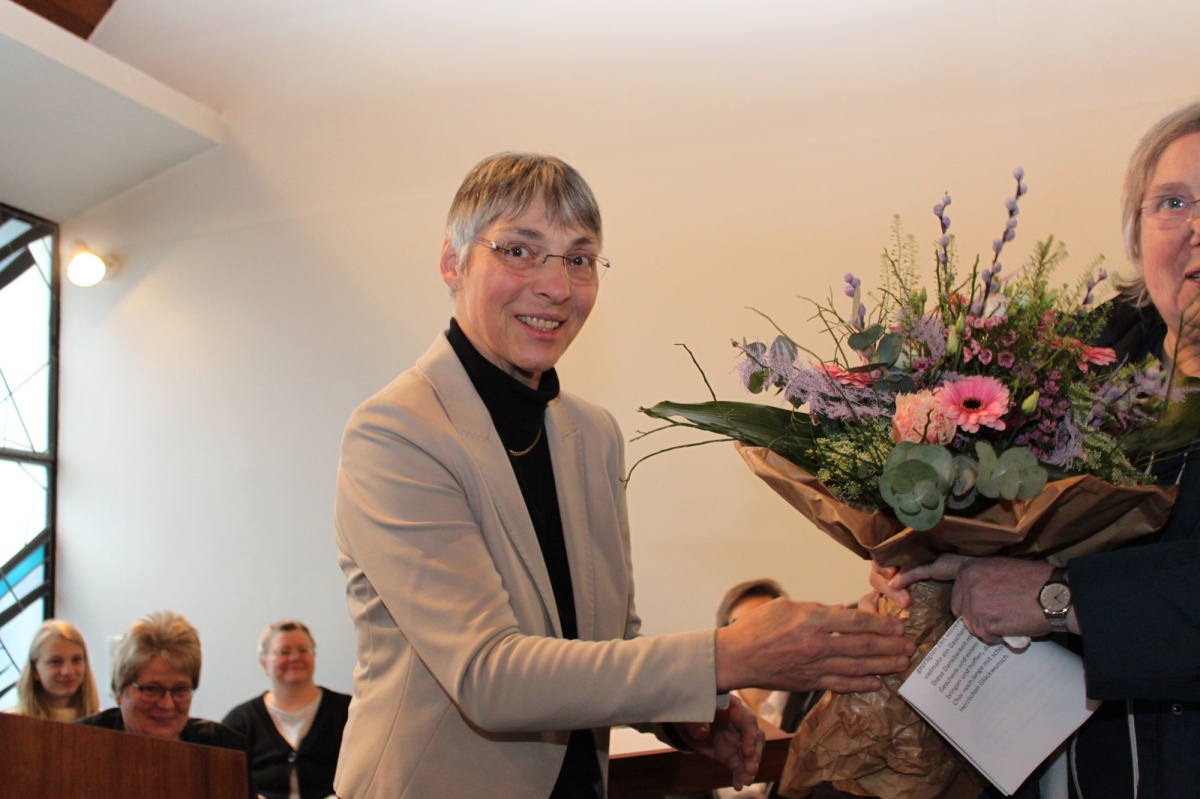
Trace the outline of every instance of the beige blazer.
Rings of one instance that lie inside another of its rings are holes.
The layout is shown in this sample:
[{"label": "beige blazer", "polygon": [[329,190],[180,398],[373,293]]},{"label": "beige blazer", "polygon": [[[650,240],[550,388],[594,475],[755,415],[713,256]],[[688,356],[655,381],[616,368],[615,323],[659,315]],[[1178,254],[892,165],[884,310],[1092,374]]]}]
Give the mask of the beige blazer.
[{"label": "beige blazer", "polygon": [[354,690],[334,787],[342,799],[510,797],[520,799],[548,796],[560,769],[570,728],[594,728],[602,767],[606,772],[608,726],[634,722],[711,720],[716,706],[713,631],[638,638],[640,622],[634,607],[621,433],[610,413],[565,393],[547,407],[546,424],[574,590],[580,640],[563,640],[540,547],[510,463],[486,409],[443,334],[415,365],[354,411],[345,431],[337,486],[336,535],[358,650]]}]

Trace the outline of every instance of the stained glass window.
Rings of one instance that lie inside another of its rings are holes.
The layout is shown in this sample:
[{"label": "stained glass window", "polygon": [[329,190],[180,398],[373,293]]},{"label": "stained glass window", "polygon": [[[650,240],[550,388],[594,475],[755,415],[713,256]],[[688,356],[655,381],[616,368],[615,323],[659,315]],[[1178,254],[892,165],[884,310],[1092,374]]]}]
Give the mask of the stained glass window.
[{"label": "stained glass window", "polygon": [[58,226],[0,204],[0,708],[15,704],[15,684],[32,637],[42,620],[53,615],[54,487],[56,461],[58,310],[59,283],[57,262]]}]

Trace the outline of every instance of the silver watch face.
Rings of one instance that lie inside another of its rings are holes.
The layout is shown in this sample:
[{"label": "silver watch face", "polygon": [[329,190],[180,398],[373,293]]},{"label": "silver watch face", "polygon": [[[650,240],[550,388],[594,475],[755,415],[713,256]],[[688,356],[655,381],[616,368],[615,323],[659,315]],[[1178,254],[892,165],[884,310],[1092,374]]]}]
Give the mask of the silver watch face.
[{"label": "silver watch face", "polygon": [[1071,592],[1069,587],[1063,584],[1053,583],[1043,587],[1039,597],[1043,609],[1048,612],[1057,613],[1064,611],[1071,605]]}]

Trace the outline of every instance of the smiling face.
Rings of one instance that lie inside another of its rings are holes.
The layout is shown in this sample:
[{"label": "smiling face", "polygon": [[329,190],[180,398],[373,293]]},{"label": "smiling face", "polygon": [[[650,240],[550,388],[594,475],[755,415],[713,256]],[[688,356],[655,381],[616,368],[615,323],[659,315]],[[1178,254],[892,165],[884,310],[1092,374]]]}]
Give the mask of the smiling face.
[{"label": "smiling face", "polygon": [[271,637],[266,656],[260,658],[260,663],[275,686],[287,685],[292,686],[308,684],[312,683],[315,669],[314,643],[303,630],[291,630],[276,633]]},{"label": "smiling face", "polygon": [[155,655],[138,672],[133,682],[142,687],[151,686],[166,689],[162,697],[156,702],[145,699],[133,684],[126,686],[116,697],[126,731],[166,739],[178,739],[187,721],[190,708],[191,696],[181,699],[172,698],[171,689],[192,688],[192,680],[187,674],[173,666],[162,655]]},{"label": "smiling face", "polygon": [[[1200,220],[1196,218],[1173,225],[1161,225],[1150,219],[1143,219],[1140,236],[1141,254],[1146,287],[1155,307],[1167,323],[1169,331],[1164,347],[1166,357],[1173,357],[1178,342],[1178,367],[1185,374],[1200,376],[1200,339],[1195,322],[1188,323],[1200,310]],[[1143,202],[1148,204],[1166,197],[1179,197],[1186,201],[1200,198],[1200,133],[1193,133],[1175,140],[1163,152],[1150,178]],[[1182,338],[1179,333],[1181,318],[1184,322]]]},{"label": "smiling face", "polygon": [[76,644],[63,638],[51,635],[46,641],[34,663],[34,679],[45,691],[47,703],[52,707],[66,707],[80,687],[86,671],[86,658],[83,648]]},{"label": "smiling face", "polygon": [[[472,345],[491,362],[523,383],[536,388],[542,373],[556,365],[587,319],[597,298],[598,284],[584,285],[571,282],[560,258],[550,258],[544,265],[518,272],[505,265],[496,251],[478,243],[470,245],[469,253],[458,253],[448,240],[443,248],[440,266],[443,279],[455,294],[455,318]],[[498,220],[479,235],[506,248],[522,244],[560,254],[599,254],[597,234],[582,228],[559,226],[548,221],[543,202],[537,199],[520,217]]]}]

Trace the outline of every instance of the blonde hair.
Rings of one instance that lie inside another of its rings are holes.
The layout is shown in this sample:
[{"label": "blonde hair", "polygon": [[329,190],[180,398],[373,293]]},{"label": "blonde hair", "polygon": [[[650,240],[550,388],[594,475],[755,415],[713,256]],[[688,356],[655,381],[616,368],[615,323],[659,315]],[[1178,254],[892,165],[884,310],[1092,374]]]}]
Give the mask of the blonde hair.
[{"label": "blonde hair", "polygon": [[201,650],[198,632],[183,615],[171,611],[158,611],[136,621],[118,642],[113,655],[112,678],[113,693],[117,695],[136,680],[138,673],[156,656],[162,656],[171,666],[189,677],[193,689],[198,688],[201,668]]},{"label": "blonde hair", "polygon": [[84,659],[84,673],[78,689],[70,699],[68,706],[74,710],[77,719],[99,711],[99,696],[85,640],[81,634],[73,625],[61,620],[49,619],[42,623],[32,640],[28,657],[23,667],[17,684],[18,700],[16,711],[22,715],[51,719],[53,715],[44,686],[36,677],[36,663],[47,643],[53,638],[59,638],[82,648]]}]

